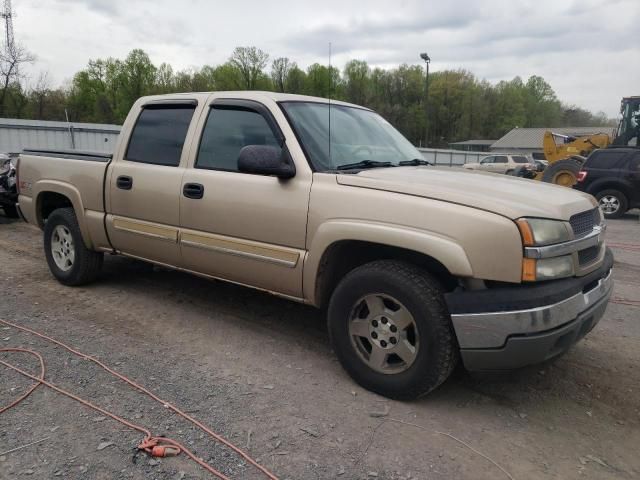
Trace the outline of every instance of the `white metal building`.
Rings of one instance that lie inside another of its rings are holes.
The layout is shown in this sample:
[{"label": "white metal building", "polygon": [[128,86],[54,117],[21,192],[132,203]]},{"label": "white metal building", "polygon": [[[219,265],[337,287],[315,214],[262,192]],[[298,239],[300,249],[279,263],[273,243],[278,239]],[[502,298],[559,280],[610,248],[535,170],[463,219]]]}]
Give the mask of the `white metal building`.
[{"label": "white metal building", "polygon": [[73,149],[112,153],[121,127],[117,125],[81,123],[70,123],[54,121],[50,121],[15,119],[0,119],[0,153],[18,153],[25,149]]}]

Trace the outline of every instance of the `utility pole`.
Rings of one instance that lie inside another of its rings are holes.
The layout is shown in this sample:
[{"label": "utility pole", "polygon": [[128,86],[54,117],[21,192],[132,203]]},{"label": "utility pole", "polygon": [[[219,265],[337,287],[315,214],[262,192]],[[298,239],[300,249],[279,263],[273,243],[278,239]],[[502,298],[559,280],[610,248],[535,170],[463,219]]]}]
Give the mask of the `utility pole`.
[{"label": "utility pole", "polygon": [[424,60],[426,64],[426,70],[425,93],[424,107],[425,109],[425,126],[424,143],[424,147],[428,147],[429,125],[429,109],[428,104],[429,82],[429,70],[430,58],[427,53],[421,53],[420,58]]}]

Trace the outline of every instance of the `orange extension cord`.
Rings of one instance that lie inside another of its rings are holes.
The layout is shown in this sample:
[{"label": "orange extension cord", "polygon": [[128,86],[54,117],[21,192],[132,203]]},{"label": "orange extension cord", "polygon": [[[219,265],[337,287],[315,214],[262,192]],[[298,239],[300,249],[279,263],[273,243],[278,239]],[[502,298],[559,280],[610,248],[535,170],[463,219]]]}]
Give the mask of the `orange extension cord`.
[{"label": "orange extension cord", "polygon": [[[132,423],[121,417],[105,410],[45,380],[45,366],[44,359],[38,352],[22,348],[2,348],[0,352],[22,352],[35,356],[40,363],[40,376],[33,375],[7,362],[0,360],[0,364],[5,366],[36,382],[20,397],[6,406],[0,408],[0,414],[17,405],[31,394],[39,385],[43,385],[111,418],[128,427],[144,434],[144,440],[138,445],[138,449],[143,450],[153,456],[163,456],[176,455],[183,452],[190,458],[212,474],[222,480],[231,480],[226,476],[199,458],[182,444],[170,438],[153,436],[149,430],[142,426]],[[26,327],[20,326],[0,319],[0,323],[31,334],[51,342],[86,360],[91,361],[116,377],[149,396],[161,404],[192,423],[208,434],[217,441],[223,444],[235,452],[263,473],[271,480],[278,480],[276,476],[255,461],[246,453],[189,415],[168,402],[163,400],[145,388],[107,366],[92,356],[83,353],[53,338]]]}]

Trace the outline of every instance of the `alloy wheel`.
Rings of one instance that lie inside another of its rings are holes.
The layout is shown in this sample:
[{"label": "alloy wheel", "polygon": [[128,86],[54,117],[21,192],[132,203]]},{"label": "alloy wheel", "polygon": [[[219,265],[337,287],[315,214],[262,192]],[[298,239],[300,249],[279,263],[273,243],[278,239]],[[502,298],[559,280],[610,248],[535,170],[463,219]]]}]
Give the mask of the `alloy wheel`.
[{"label": "alloy wheel", "polygon": [[620,208],[620,202],[618,198],[612,195],[606,195],[599,199],[599,203],[604,213],[611,215],[616,213]]},{"label": "alloy wheel", "polygon": [[414,318],[407,308],[394,298],[385,294],[369,294],[360,299],[353,308],[349,319],[349,333],[352,345],[361,359],[374,371],[386,374],[396,374],[406,370],[415,362],[420,346],[417,326]]},{"label": "alloy wheel", "polygon": [[72,268],[75,260],[75,252],[73,238],[69,229],[63,225],[58,225],[55,228],[51,237],[51,251],[54,262],[59,269],[66,272]]}]

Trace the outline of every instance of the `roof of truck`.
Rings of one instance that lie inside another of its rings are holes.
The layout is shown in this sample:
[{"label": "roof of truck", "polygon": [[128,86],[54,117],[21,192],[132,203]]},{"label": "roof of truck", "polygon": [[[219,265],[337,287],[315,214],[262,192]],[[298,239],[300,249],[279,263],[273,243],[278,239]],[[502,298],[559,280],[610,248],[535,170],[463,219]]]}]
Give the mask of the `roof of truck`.
[{"label": "roof of truck", "polygon": [[321,97],[267,91],[249,90],[242,91],[222,91],[200,92],[189,92],[161,95],[156,95],[144,97],[148,99],[156,99],[169,98],[177,96],[202,95],[208,95],[215,94],[224,98],[261,99],[269,99],[277,102],[294,101],[300,101],[324,103],[329,103],[346,106],[362,108],[367,108],[362,106],[333,99],[329,99]]}]

